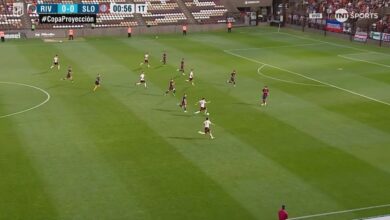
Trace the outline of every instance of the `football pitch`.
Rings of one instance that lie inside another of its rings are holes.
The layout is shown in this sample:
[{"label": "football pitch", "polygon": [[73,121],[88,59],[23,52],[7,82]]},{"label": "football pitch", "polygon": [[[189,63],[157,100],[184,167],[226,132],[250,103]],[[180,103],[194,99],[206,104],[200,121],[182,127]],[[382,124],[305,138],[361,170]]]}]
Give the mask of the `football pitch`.
[{"label": "football pitch", "polygon": [[[72,42],[44,42],[40,40],[9,41],[0,45],[0,219],[211,219],[277,219],[277,211],[284,203],[291,219],[354,219],[390,214],[390,49],[285,29],[262,27],[236,29],[230,34],[223,32],[191,33],[187,36],[173,35],[92,38],[76,39]],[[204,114],[194,114],[202,97],[212,102],[208,104],[214,140],[197,132],[203,129]],[[267,85],[270,90],[267,106],[260,106],[262,88]],[[164,94],[172,77],[176,83],[176,96]],[[184,112],[178,105],[184,92],[188,95],[188,112]],[[148,88],[136,85],[141,71],[145,71]],[[67,67],[72,66],[74,82],[59,80],[66,75]],[[237,72],[236,88],[226,82],[234,68]],[[61,69],[50,69],[55,53],[59,56]],[[145,52],[149,52],[151,67],[140,66]],[[101,87],[92,92],[97,73],[102,75]],[[191,67],[195,73],[194,86],[186,81]],[[186,76],[177,71],[182,57],[185,61]],[[163,51],[167,52],[167,66],[160,63]]]}]

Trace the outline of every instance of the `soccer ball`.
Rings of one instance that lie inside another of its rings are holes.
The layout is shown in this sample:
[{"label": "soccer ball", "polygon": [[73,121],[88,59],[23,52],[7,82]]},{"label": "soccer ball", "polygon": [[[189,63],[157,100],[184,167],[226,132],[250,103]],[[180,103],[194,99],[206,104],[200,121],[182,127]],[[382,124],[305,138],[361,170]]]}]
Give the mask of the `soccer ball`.
[{"label": "soccer ball", "polygon": [[158,39],[158,36],[155,36],[156,39]]},{"label": "soccer ball", "polygon": [[209,114],[210,113],[206,113],[207,117]]}]

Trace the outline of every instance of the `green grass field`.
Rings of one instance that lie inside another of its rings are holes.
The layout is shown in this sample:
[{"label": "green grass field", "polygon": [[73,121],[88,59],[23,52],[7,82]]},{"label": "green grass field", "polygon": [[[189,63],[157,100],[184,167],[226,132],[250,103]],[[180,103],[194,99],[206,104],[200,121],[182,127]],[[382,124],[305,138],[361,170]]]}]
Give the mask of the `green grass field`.
[{"label": "green grass field", "polygon": [[[90,38],[60,43],[46,43],[40,40],[9,41],[0,45],[0,219],[205,219],[277,219],[277,211],[284,203],[291,218],[368,207],[368,209],[315,217],[306,219],[349,219],[390,214],[390,114],[390,50],[286,29],[278,33],[273,28],[241,28],[230,34],[224,32],[190,33],[186,38],[178,35],[138,36],[131,38]],[[208,106],[215,140],[198,134],[205,116],[192,114],[199,108],[195,105],[202,96],[212,101]],[[191,86],[177,70],[181,57],[186,59],[186,69],[195,68],[195,86]],[[267,107],[260,106],[261,89],[265,84],[271,89]],[[171,77],[176,79],[177,96],[163,96]],[[177,106],[183,93],[188,93],[189,112],[185,113]],[[141,70],[145,70],[149,89],[135,86]],[[75,82],[61,81],[69,64],[73,67]],[[237,70],[237,88],[225,83],[233,69]],[[102,73],[102,86],[93,94],[92,89],[96,73]],[[139,67],[147,50],[151,56],[151,68]],[[49,69],[55,54],[60,56],[61,70]],[[164,66],[159,63],[163,49],[168,52],[168,65]]]}]

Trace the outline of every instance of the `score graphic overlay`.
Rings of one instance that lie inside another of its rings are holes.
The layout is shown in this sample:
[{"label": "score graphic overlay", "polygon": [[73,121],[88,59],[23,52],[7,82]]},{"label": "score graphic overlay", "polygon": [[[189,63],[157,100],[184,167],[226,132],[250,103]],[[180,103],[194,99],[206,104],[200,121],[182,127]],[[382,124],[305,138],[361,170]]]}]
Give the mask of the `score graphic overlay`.
[{"label": "score graphic overlay", "polygon": [[39,19],[40,23],[51,23],[55,24],[60,23],[97,23],[97,15],[101,13],[124,14],[143,13],[147,13],[147,4],[126,4],[112,3],[106,2],[108,3],[92,4],[38,4],[36,8],[36,13],[39,14]]}]

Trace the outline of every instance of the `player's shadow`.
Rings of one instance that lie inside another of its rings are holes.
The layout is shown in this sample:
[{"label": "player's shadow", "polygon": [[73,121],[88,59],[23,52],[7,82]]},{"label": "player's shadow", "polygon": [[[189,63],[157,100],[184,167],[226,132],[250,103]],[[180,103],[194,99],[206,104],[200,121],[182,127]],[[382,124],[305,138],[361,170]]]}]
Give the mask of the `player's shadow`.
[{"label": "player's shadow", "polygon": [[139,67],[132,70],[133,71],[138,71],[142,70],[142,67]]},{"label": "player's shadow", "polygon": [[129,89],[129,88],[134,86],[134,84],[129,84],[131,85],[127,84],[113,84],[109,86],[116,88],[122,88]]},{"label": "player's shadow", "polygon": [[234,103],[231,103],[235,105],[239,105],[254,106],[258,106],[258,104],[251,103],[238,102]]},{"label": "player's shadow", "polygon": [[152,110],[164,112],[176,112],[176,110],[166,109],[159,109],[156,108],[152,109]]},{"label": "player's shadow", "polygon": [[80,95],[79,97],[84,97],[88,95],[95,93],[91,90],[92,91],[89,91]]},{"label": "player's shadow", "polygon": [[147,93],[141,93],[141,95],[152,96],[163,96],[163,94],[159,94]]},{"label": "player's shadow", "polygon": [[207,140],[207,138],[197,137],[183,137],[171,136],[173,137],[168,137],[169,139],[184,140]]},{"label": "player's shadow", "polygon": [[227,86],[225,85],[231,86],[231,85],[225,82],[226,83],[220,82],[206,82],[203,84],[208,84],[218,86]]},{"label": "player's shadow", "polygon": [[42,71],[33,73],[33,75],[37,76],[41,75],[46,74],[50,71],[49,70],[46,70]]},{"label": "player's shadow", "polygon": [[67,85],[63,84],[56,84],[52,86],[45,88],[48,90],[56,88],[64,87]]},{"label": "player's shadow", "polygon": [[186,117],[192,117],[192,115],[188,114],[170,114],[173,116]]},{"label": "player's shadow", "polygon": [[161,65],[154,67],[154,69],[159,69],[163,67],[165,65]]}]

